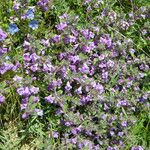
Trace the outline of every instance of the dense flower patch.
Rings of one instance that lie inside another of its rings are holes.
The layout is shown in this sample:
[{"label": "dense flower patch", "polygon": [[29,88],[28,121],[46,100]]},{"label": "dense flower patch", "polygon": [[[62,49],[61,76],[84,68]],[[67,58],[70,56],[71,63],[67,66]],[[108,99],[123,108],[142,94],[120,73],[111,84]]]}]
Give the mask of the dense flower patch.
[{"label": "dense flower patch", "polygon": [[1,83],[0,90],[0,104],[4,113],[6,105],[9,105],[9,98],[13,101],[14,95],[11,99],[10,93],[13,90],[19,101],[19,108],[18,112],[21,112],[21,121],[26,123],[34,118],[42,123],[43,127],[42,131],[51,133],[50,138],[54,138],[56,147],[60,146],[72,149],[83,149],[98,150],[102,149],[113,150],[123,149],[140,150],[145,150],[141,144],[128,146],[127,138],[131,129],[138,121],[138,117],[140,113],[149,111],[149,104],[148,100],[150,93],[144,86],[144,82],[149,76],[150,63],[149,54],[146,50],[139,50],[138,43],[132,38],[132,34],[135,34],[136,23],[142,21],[146,24],[141,24],[140,33],[146,43],[149,41],[149,35],[147,18],[150,18],[146,7],[135,9],[133,14],[132,10],[129,14],[119,14],[110,8],[106,7],[105,1],[101,0],[92,0],[76,1],[82,10],[82,14],[78,14],[76,11],[68,12],[63,11],[54,19],[49,12],[54,11],[56,6],[52,4],[52,1],[44,0],[40,0],[36,3],[21,3],[14,1],[11,11],[13,15],[9,19],[8,29],[0,28],[0,79]]}]

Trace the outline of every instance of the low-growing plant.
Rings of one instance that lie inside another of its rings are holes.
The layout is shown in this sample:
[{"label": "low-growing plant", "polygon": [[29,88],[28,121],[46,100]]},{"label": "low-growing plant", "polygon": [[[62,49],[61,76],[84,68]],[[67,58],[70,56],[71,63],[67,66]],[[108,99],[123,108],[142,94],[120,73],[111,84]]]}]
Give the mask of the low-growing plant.
[{"label": "low-growing plant", "polygon": [[100,0],[41,0],[15,1],[4,1],[0,2],[1,6],[0,13],[0,51],[0,110],[1,114],[0,119],[1,130],[0,135],[1,149],[57,149],[67,150],[65,149],[101,150],[105,149],[110,150],[116,150],[120,149],[125,150],[142,150],[149,149],[149,108],[150,84],[149,79],[150,75],[149,28],[149,10],[148,1],[142,4],[142,1]]}]

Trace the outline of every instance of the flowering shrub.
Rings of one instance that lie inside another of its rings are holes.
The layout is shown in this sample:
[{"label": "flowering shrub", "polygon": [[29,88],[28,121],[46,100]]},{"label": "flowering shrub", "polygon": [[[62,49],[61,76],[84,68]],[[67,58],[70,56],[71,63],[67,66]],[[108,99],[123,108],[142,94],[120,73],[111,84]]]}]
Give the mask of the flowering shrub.
[{"label": "flowering shrub", "polygon": [[[17,136],[21,139],[19,144],[12,146],[19,147],[21,142],[28,144],[33,140],[39,137],[40,144],[35,143],[35,147],[39,148],[54,149],[60,148],[65,149],[81,149],[98,150],[102,149],[113,150],[123,149],[140,150],[144,150],[148,145],[148,132],[149,122],[148,118],[149,104],[148,99],[150,95],[149,89],[150,63],[150,55],[148,49],[148,43],[150,39],[148,21],[149,16],[147,7],[141,7],[131,2],[129,4],[128,13],[121,9],[121,2],[106,2],[102,0],[72,0],[69,2],[64,0],[61,2],[57,0],[39,0],[38,2],[31,0],[30,2],[24,1],[16,1],[10,2],[9,14],[2,21],[0,32],[0,79],[1,83],[0,88],[0,104],[2,116],[1,123],[3,127],[15,118],[21,125],[18,126]],[[144,141],[137,137],[141,134],[140,130],[144,130]],[[7,145],[4,139],[1,144]]]}]

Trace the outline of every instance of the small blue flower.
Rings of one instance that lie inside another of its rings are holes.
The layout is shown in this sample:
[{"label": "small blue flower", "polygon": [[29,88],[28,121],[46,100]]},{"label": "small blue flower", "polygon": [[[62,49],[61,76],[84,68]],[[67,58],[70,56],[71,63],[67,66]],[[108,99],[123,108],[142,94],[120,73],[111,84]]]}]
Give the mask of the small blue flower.
[{"label": "small blue flower", "polygon": [[29,9],[26,14],[26,17],[29,19],[33,19],[34,17],[34,13],[32,9]]},{"label": "small blue flower", "polygon": [[6,60],[10,60],[11,58],[8,56],[5,57]]},{"label": "small blue flower", "polygon": [[19,31],[19,29],[16,24],[10,24],[9,27],[9,29],[8,29],[10,33],[10,34],[14,35],[13,34]]},{"label": "small blue flower", "polygon": [[29,27],[33,29],[34,30],[38,28],[38,21],[34,20],[33,20],[29,23]]}]

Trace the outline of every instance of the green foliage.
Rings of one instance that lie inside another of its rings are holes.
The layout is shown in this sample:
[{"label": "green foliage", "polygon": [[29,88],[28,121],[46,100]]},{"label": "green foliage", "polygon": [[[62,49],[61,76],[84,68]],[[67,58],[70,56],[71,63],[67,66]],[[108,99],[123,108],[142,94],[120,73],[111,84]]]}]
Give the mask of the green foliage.
[{"label": "green foliage", "polygon": [[[52,137],[52,132],[56,130],[63,132],[65,127],[58,127],[60,118],[53,115],[55,108],[51,105],[47,105],[43,102],[44,96],[50,94],[45,90],[48,83],[42,84],[43,82],[48,80],[48,79],[44,79],[44,74],[41,74],[41,80],[32,82],[33,84],[39,86],[41,91],[40,95],[41,101],[41,105],[35,104],[31,105],[33,96],[29,99],[29,110],[32,110],[38,106],[44,110],[45,115],[41,118],[35,115],[30,119],[28,121],[20,119],[21,114],[20,109],[20,98],[13,87],[11,86],[11,82],[7,83],[4,81],[10,80],[10,82],[15,75],[13,71],[8,71],[8,72],[0,76],[0,92],[5,90],[7,99],[5,104],[0,106],[0,150],[19,150],[38,149],[36,150],[45,149],[47,150],[52,149],[69,149],[64,146],[59,147],[60,139],[56,140]],[[82,0],[53,0],[50,5],[54,8],[46,12],[41,12],[40,9],[36,12],[36,17],[39,21],[39,29],[33,31],[27,27],[29,22],[25,20],[21,21],[18,21],[17,24],[20,28],[20,32],[12,36],[8,35],[7,43],[10,49],[9,55],[14,61],[17,60],[21,63],[23,63],[23,47],[19,45],[26,39],[26,33],[31,33],[32,35],[31,41],[33,49],[34,48],[38,47],[39,49],[37,53],[41,53],[44,48],[36,38],[43,37],[50,39],[51,35],[56,34],[55,25],[60,22],[59,16],[66,13],[74,17],[78,15],[79,17],[78,24],[75,23],[77,29],[82,29],[91,25],[93,21],[97,21],[94,17],[95,16],[105,9],[109,9],[114,11],[118,14],[119,18],[129,19],[128,13],[131,11],[135,12],[134,7],[150,7],[150,0],[105,0],[101,7],[92,11],[87,14]],[[141,59],[145,60],[145,54],[149,59],[150,53],[149,49],[150,45],[146,35],[142,35],[142,30],[145,29],[150,30],[150,24],[148,19],[142,19],[136,20],[134,24],[126,31],[118,29],[118,26],[111,26],[107,25],[108,20],[107,19],[103,22],[99,21],[96,25],[102,28],[101,33],[109,33],[115,41],[116,38],[132,39],[134,47],[138,51],[136,55],[141,55]],[[138,120],[135,125],[130,130],[130,134],[126,141],[128,150],[133,145],[142,145],[148,149],[150,146],[150,125],[149,110],[144,110],[134,115]],[[7,31],[10,20],[9,21],[10,16],[18,15],[15,11],[11,11],[13,4],[12,0],[0,0],[0,27]],[[64,50],[59,44],[58,47],[54,47],[46,51],[53,60],[55,64],[59,63],[55,55]],[[145,76],[140,85],[144,91],[150,91],[150,71],[147,71]],[[93,116],[96,114],[102,115],[101,111],[102,107],[101,105],[97,110],[91,106],[84,109],[88,116]],[[75,103],[79,103],[79,100],[74,97],[70,98],[69,96],[62,96],[60,101],[64,99],[67,101],[64,104],[64,112],[68,111],[70,102],[75,99]],[[105,88],[108,89],[113,88],[118,79],[118,72],[114,72],[114,74],[111,78],[109,85]],[[114,102],[114,94],[121,96],[120,92],[110,95],[109,92],[105,95],[108,102]],[[95,127],[86,120],[82,122],[88,129]],[[106,125],[105,120],[98,129],[105,132]],[[89,57],[80,52],[79,57],[84,60],[85,60]],[[36,5],[37,0],[29,0],[29,5]],[[131,114],[126,114],[126,110],[122,110],[126,119]],[[129,74],[136,74],[131,67]],[[133,92],[132,91],[127,94],[132,99]],[[105,47],[99,44],[99,49],[101,50]],[[71,78],[71,72],[67,71],[67,75]],[[60,88],[58,94],[62,95],[63,92]],[[53,75],[48,78],[50,80],[54,78]],[[25,77],[29,83],[30,77]],[[120,48],[127,48],[126,44]],[[93,64],[97,64],[97,60],[95,59]],[[67,117],[74,117],[71,113]],[[22,69],[21,75],[26,71]],[[75,149],[70,144],[70,149]],[[68,65],[64,61],[62,65]],[[74,120],[78,121],[77,116]],[[0,62],[0,66],[3,60],[3,58]],[[90,21],[86,21],[88,17]],[[8,83],[10,85],[5,88]]]}]

